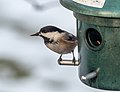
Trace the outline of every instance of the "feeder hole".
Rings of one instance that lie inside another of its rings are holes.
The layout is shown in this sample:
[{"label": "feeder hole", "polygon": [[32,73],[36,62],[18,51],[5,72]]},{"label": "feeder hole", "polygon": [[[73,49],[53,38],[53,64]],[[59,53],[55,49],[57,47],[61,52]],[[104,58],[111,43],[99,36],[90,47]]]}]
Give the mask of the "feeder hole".
[{"label": "feeder hole", "polygon": [[91,47],[95,48],[101,45],[102,41],[102,39],[101,35],[97,30],[93,28],[89,28],[86,32],[86,38],[87,42]]}]

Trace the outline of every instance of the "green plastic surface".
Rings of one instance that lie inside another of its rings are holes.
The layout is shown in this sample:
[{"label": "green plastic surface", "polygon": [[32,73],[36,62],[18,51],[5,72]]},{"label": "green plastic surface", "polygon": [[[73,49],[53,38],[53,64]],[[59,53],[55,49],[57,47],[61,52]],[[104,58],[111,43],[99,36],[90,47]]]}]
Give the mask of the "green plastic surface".
[{"label": "green plastic surface", "polygon": [[106,0],[104,5],[103,8],[98,8],[92,7],[77,3],[72,0],[60,0],[60,3],[65,7],[73,11],[74,12],[86,15],[89,15],[103,17],[115,17],[120,18],[120,0]]}]

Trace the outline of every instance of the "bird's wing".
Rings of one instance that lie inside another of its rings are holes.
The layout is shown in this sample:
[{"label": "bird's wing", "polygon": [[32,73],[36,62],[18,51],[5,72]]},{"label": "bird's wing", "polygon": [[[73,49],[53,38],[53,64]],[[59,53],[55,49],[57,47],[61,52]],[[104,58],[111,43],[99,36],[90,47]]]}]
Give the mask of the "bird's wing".
[{"label": "bird's wing", "polygon": [[77,39],[77,37],[70,33],[65,33],[68,34],[63,36],[65,36],[64,39],[68,41],[76,41]]}]

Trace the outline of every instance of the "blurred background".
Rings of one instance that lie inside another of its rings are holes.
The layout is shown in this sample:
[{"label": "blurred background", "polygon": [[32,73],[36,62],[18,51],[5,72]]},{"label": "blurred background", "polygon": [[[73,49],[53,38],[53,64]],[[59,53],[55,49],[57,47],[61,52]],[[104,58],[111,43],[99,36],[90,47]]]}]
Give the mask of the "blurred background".
[{"label": "blurred background", "polygon": [[[95,91],[96,92],[96,89],[92,89],[80,82],[78,75],[78,67],[59,66],[57,62],[59,55],[47,49],[43,43],[43,40],[38,37],[30,37],[30,35],[34,33],[39,31],[41,27],[48,25],[53,25],[59,27],[72,33],[76,35],[76,20],[73,16],[72,12],[66,9],[60,5],[59,0],[0,0],[0,92],[77,92],[81,91],[86,92],[91,91],[91,92]],[[72,58],[70,54],[64,56],[64,58]],[[76,59],[78,54],[78,53],[76,47],[75,51]]]}]

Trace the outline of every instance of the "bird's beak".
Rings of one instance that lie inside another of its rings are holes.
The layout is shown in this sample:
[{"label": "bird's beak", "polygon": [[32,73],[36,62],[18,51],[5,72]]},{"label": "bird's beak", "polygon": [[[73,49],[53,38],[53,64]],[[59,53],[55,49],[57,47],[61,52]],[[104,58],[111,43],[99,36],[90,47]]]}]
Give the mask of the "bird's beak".
[{"label": "bird's beak", "polygon": [[29,36],[40,36],[40,32],[38,32],[36,33]]}]

